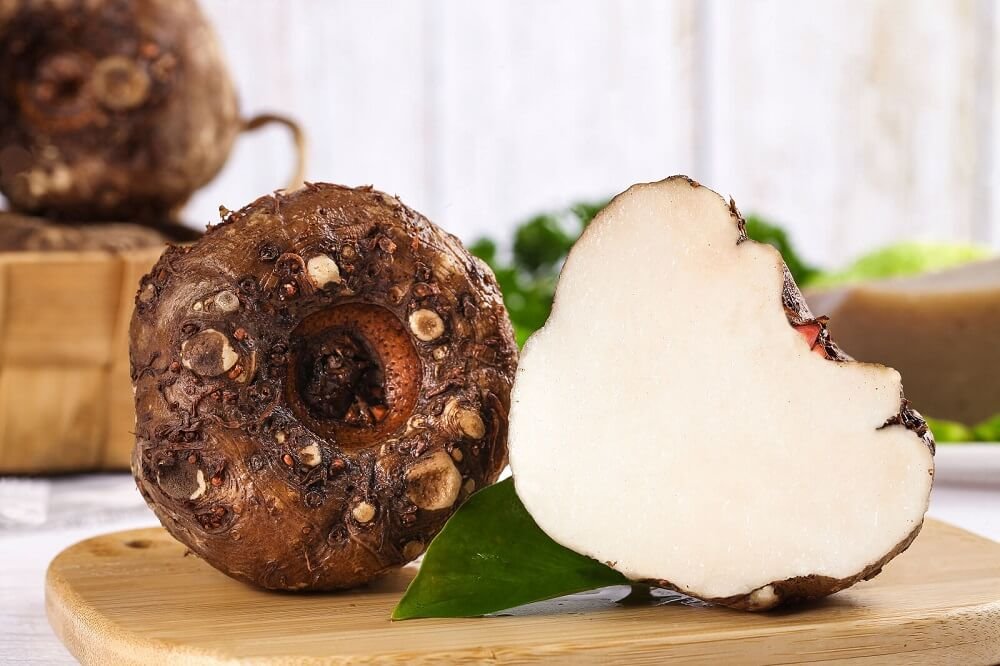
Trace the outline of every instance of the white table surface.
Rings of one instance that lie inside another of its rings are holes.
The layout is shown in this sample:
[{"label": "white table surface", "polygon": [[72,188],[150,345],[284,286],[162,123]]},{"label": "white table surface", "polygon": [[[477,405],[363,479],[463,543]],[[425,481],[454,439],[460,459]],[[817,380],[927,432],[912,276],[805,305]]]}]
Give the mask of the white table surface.
[{"label": "white table surface", "polygon": [[[105,532],[156,525],[157,521],[143,503],[128,475],[88,475],[54,480],[0,478],[0,644],[0,664],[62,664],[75,662],[50,630],[44,610],[44,576],[48,564],[57,553],[77,541]],[[1000,542],[1000,476],[991,473],[1000,470],[1000,448],[986,452],[987,457],[961,454],[956,447],[940,447],[937,479],[932,496],[930,515]]]}]

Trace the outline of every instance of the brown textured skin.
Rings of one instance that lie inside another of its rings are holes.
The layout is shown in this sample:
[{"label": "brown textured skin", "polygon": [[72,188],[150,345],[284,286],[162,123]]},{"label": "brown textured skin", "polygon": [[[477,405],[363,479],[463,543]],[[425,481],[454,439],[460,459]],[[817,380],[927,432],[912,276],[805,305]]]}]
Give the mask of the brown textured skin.
[{"label": "brown textured skin", "polygon": [[96,223],[61,223],[45,219],[0,211],[0,252],[34,251],[39,252],[62,251],[87,251],[92,250],[119,252],[165,245],[169,241],[191,241],[200,236],[198,231],[174,224],[156,226],[131,224],[120,222]]},{"label": "brown textured skin", "polygon": [[80,221],[161,219],[180,207],[195,189],[209,181],[221,168],[241,127],[234,88],[225,67],[214,35],[194,0],[12,0],[0,4],[0,190],[17,210],[52,218]]},{"label": "brown textured skin", "polygon": [[[922,522],[902,541],[881,559],[870,564],[854,575],[841,579],[812,575],[771,582],[775,596],[773,601],[766,604],[757,603],[752,597],[752,593],[721,598],[707,598],[699,596],[696,590],[686,590],[665,580],[647,581],[654,585],[704,599],[709,602],[743,610],[755,611],[768,610],[779,606],[817,599],[847,588],[862,580],[868,580],[876,576],[889,561],[907,549],[922,528]],[[814,317],[789,271],[785,266],[782,299],[786,315],[790,324],[796,327],[808,324],[820,324],[820,333],[814,347],[821,346],[826,357],[832,362],[858,362],[838,348],[831,338],[826,325],[827,317]],[[926,423],[917,411],[912,408],[907,400],[901,394],[899,414],[881,427],[901,425],[917,434],[933,453],[935,449],[934,439]],[[738,244],[747,241],[744,219],[737,208],[734,201],[730,199],[730,213],[741,234]],[[704,187],[695,181],[684,176],[672,177],[685,180],[693,187]]]},{"label": "brown textured skin", "polygon": [[[518,355],[511,326],[492,272],[450,236],[394,198],[370,189],[314,184],[294,193],[263,197],[228,218],[190,248],[170,248],[141,284],[131,331],[131,359],[137,416],[133,469],[140,490],[165,527],[199,556],[230,576],[271,589],[337,589],[361,584],[416,557],[462,501],[474,490],[494,481],[505,463],[509,393]],[[325,415],[336,404],[336,391],[308,406],[309,378],[324,377],[340,387],[337,373],[353,364],[315,351],[326,334],[339,340],[340,330],[362,339],[384,370],[385,407]],[[310,259],[322,254],[337,262],[342,280],[318,289],[306,268]],[[411,314],[436,312],[444,326],[438,337],[423,342],[410,331]],[[214,296],[223,290],[238,296],[238,306],[226,296],[222,312]],[[206,330],[220,331],[239,359],[220,353],[222,337]],[[198,470],[206,485],[199,495]]]}]

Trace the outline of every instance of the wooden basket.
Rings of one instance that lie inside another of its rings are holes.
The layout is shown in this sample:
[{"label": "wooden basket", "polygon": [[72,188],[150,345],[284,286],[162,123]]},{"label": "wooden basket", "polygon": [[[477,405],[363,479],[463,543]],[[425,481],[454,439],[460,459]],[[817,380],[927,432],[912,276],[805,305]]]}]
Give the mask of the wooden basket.
[{"label": "wooden basket", "polygon": [[39,474],[128,469],[133,442],[134,412],[128,357],[128,330],[139,280],[153,265],[164,248],[152,248],[111,254],[106,252],[22,252],[0,253],[0,474]]}]

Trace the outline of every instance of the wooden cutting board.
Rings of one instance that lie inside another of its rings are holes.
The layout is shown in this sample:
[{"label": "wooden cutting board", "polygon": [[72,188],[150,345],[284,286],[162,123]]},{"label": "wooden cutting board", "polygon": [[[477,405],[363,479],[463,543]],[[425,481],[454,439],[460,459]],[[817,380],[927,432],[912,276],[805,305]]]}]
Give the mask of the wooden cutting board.
[{"label": "wooden cutting board", "polygon": [[389,613],[415,571],[411,566],[364,590],[349,593],[301,595],[268,593],[235,582],[212,569],[158,528],[120,532],[86,540],[62,552],[50,565],[47,578],[47,610],[51,624],[73,655],[86,664],[217,664],[243,660],[258,664],[321,664],[353,661],[458,662],[556,660],[576,663],[615,660],[631,663],[782,663],[804,660],[838,660],[915,664],[990,664],[1000,662],[1000,545],[943,523],[930,520],[912,548],[888,566],[882,575],[824,601],[794,610],[754,614],[707,606],[671,595],[637,605],[616,605],[626,587],[532,605],[506,617],[390,622]]}]

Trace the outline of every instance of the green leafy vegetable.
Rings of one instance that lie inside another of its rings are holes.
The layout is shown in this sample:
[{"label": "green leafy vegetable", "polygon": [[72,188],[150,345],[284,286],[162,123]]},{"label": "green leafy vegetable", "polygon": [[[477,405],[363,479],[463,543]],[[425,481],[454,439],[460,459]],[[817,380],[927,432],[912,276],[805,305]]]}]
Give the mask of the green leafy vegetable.
[{"label": "green leafy vegetable", "polygon": [[1000,413],[977,424],[970,426],[960,422],[925,417],[937,443],[985,442],[1000,442]]},{"label": "green leafy vegetable", "polygon": [[982,422],[973,426],[973,433],[974,441],[987,442],[1000,442],[1000,414],[995,416]]},{"label": "green leafy vegetable", "polygon": [[520,226],[516,231],[513,246],[513,258],[516,265],[532,273],[547,272],[558,268],[576,239],[580,232],[568,233],[558,219],[549,215],[540,215]]},{"label": "green leafy vegetable", "polygon": [[394,620],[433,617],[470,617],[492,613],[537,601],[629,582],[623,575],[600,563],[557,544],[540,529],[517,498],[512,480],[508,479],[478,492],[462,505],[430,545],[419,571],[392,614]]},{"label": "green leafy vegetable", "polygon": [[827,287],[840,286],[870,280],[916,275],[937,270],[941,270],[988,258],[991,254],[989,249],[974,245],[954,243],[937,243],[909,241],[894,244],[863,256],[842,270],[823,273],[815,276],[806,284],[811,287]]},{"label": "green leafy vegetable", "polygon": [[1000,442],[1000,414],[971,426],[958,422],[925,417],[937,443],[986,442]]},{"label": "green leafy vegetable", "polygon": [[608,202],[578,203],[563,211],[539,215],[518,226],[514,235],[510,261],[501,260],[497,243],[491,239],[481,239],[473,243],[469,248],[472,253],[482,259],[494,270],[513,324],[518,344],[523,345],[527,338],[545,323],[551,309],[558,273],[571,246],[594,217]]},{"label": "green leafy vegetable", "polygon": [[778,249],[795,282],[800,285],[806,284],[820,273],[817,269],[805,263],[794,250],[786,232],[782,229],[754,215],[748,215],[746,219],[745,229],[748,237],[756,241],[769,244]]}]

